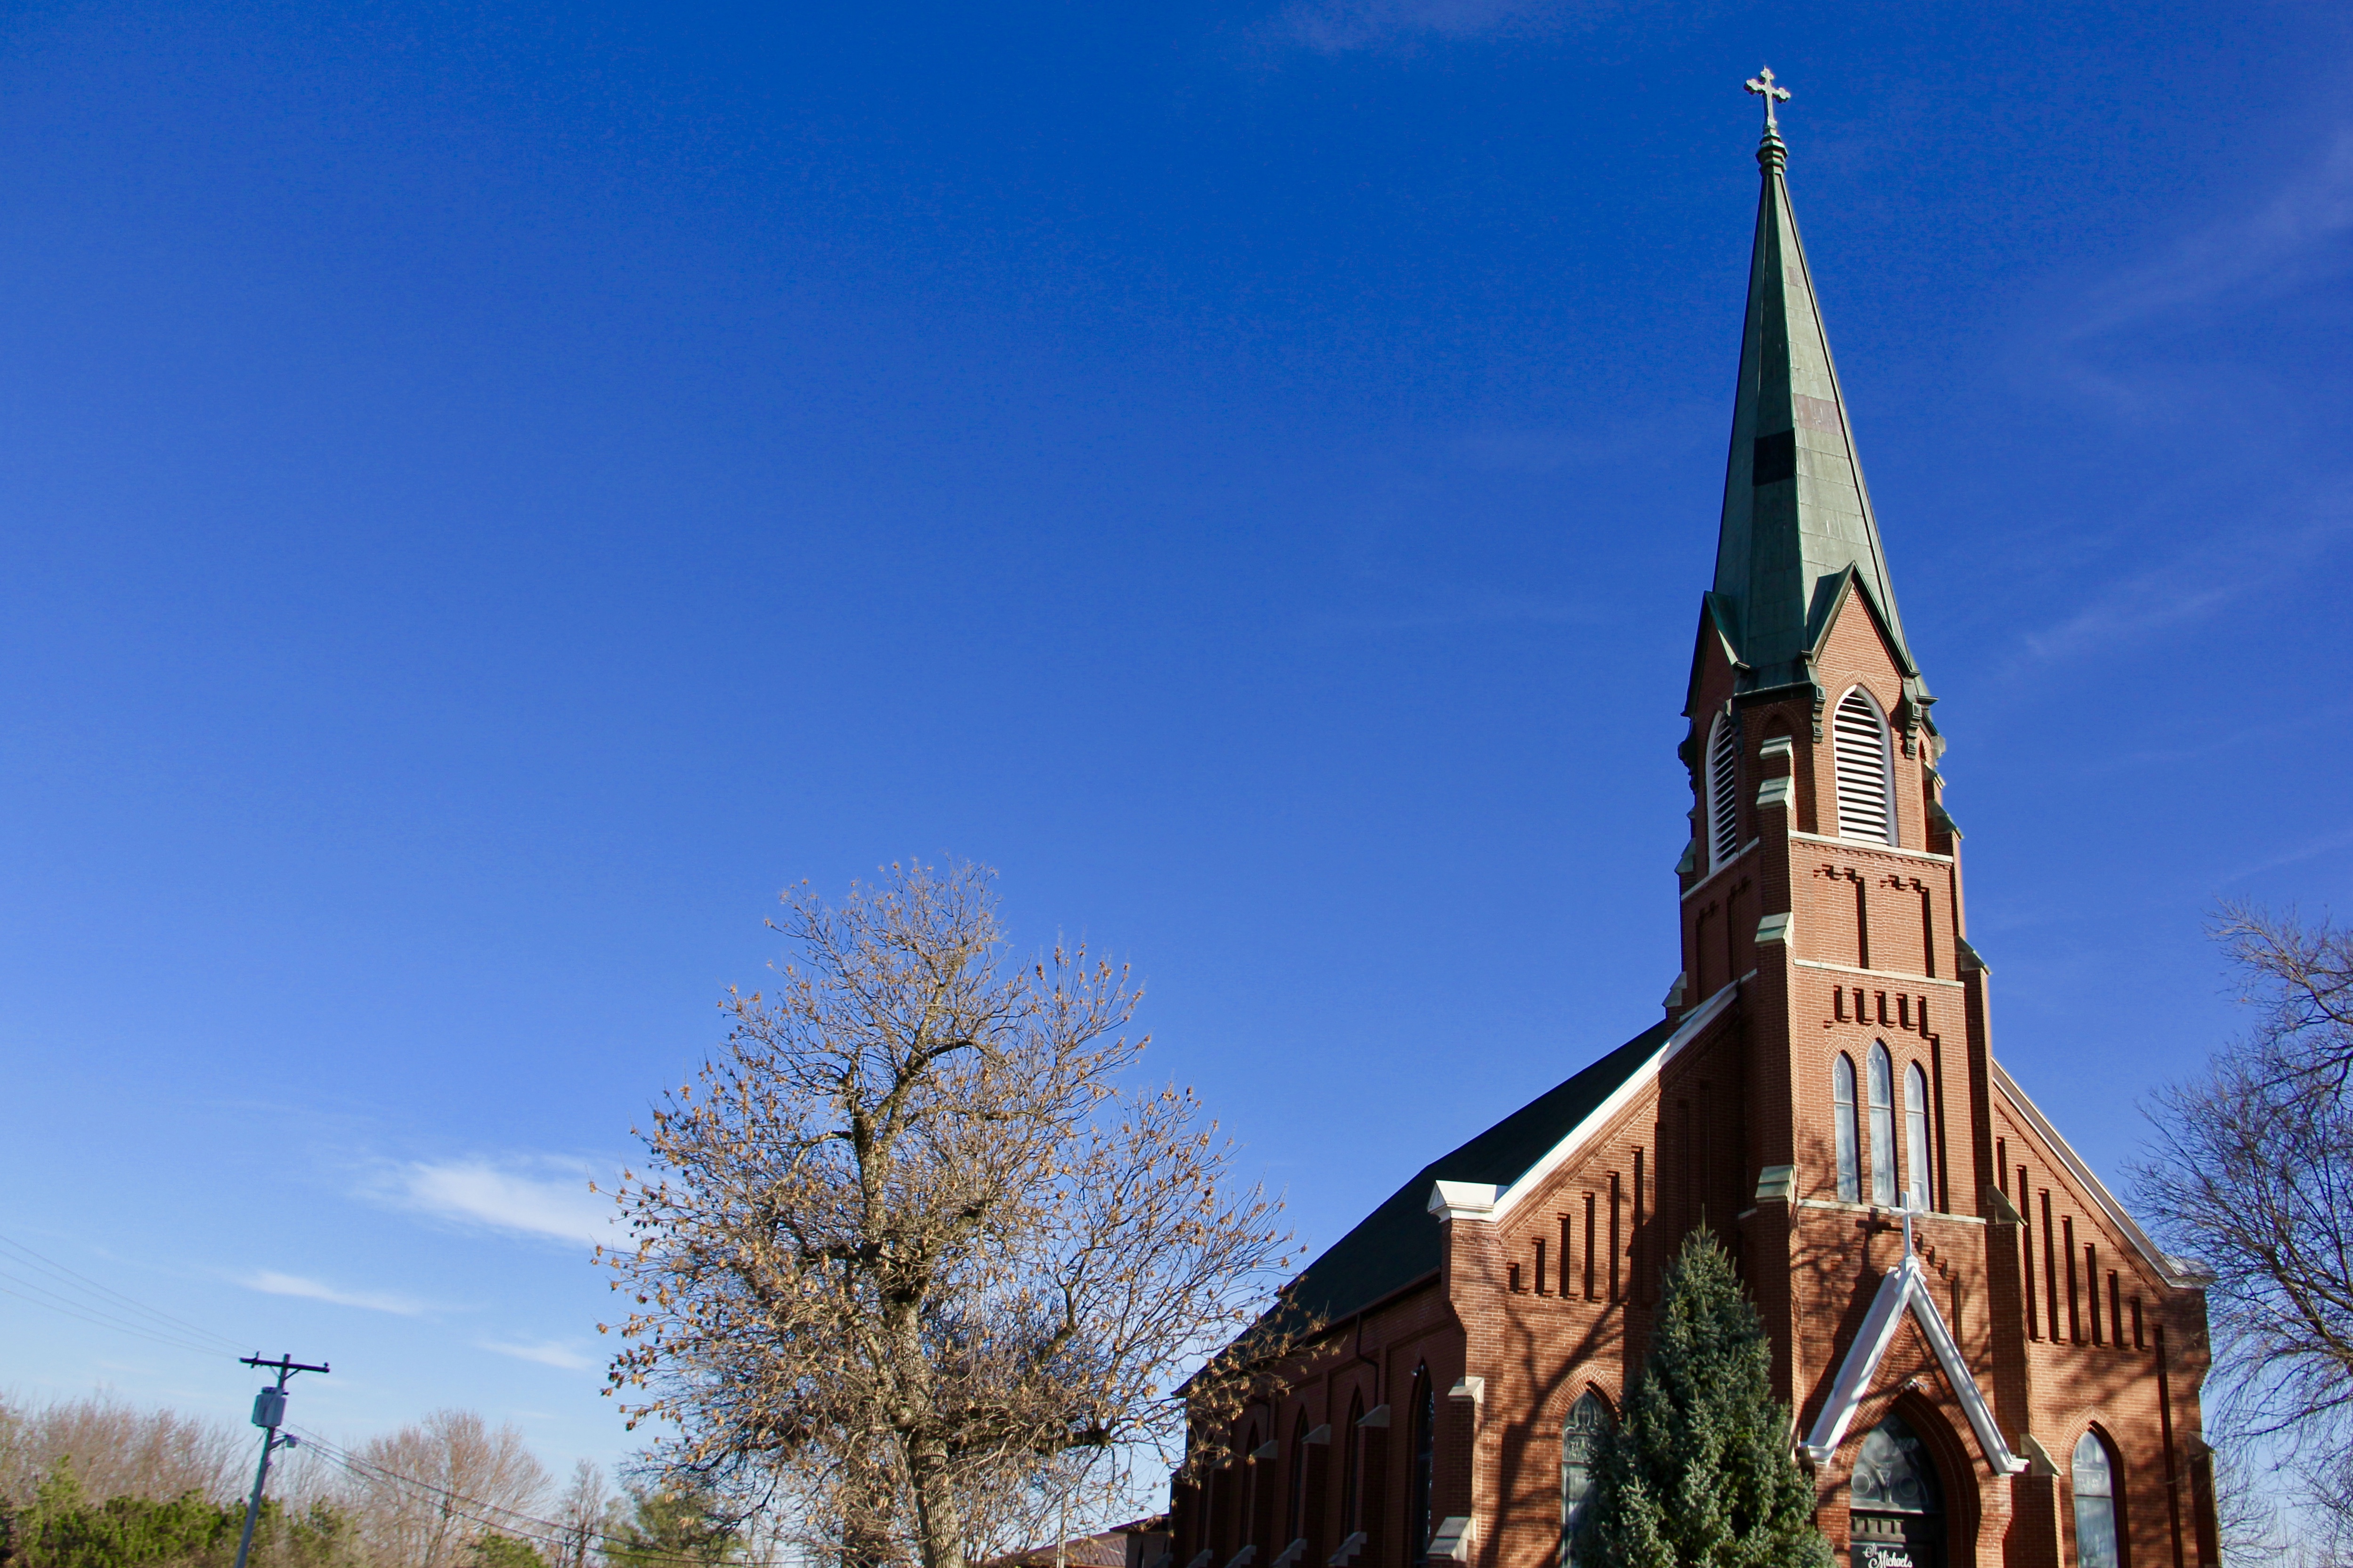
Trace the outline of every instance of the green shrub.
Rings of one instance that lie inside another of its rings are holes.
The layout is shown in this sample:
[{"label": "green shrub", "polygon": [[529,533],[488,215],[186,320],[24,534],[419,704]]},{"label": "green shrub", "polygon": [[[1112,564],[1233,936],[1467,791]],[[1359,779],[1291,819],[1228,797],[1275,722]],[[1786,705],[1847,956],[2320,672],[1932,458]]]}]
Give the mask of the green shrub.
[{"label": "green shrub", "polygon": [[1592,1503],[1576,1553],[1577,1562],[1636,1568],[1831,1568],[1831,1549],[1811,1522],[1814,1489],[1791,1449],[1788,1410],[1771,1397],[1770,1346],[1762,1323],[1713,1233],[1699,1229],[1687,1239],[1667,1274],[1644,1366],[1619,1426],[1603,1443]]}]

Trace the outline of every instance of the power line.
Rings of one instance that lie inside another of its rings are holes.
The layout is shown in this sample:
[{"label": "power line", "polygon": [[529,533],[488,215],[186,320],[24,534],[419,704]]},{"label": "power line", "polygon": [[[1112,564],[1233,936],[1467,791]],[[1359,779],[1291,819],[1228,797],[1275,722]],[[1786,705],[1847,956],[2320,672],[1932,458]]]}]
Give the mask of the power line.
[{"label": "power line", "polygon": [[[462,1494],[435,1483],[397,1472],[353,1454],[307,1428],[297,1428],[307,1442],[348,1472],[363,1479],[379,1479],[406,1486],[444,1501],[450,1515],[550,1546],[563,1546],[582,1539],[618,1549],[639,1560],[678,1563],[692,1568],[707,1568],[708,1560],[657,1550],[590,1525],[550,1521]],[[729,1559],[728,1568],[805,1568],[797,1559]],[[504,1517],[494,1519],[459,1508],[459,1504]]]},{"label": "power line", "polygon": [[[58,1304],[65,1299],[47,1300],[0,1285],[0,1293],[92,1325],[207,1356],[227,1354],[216,1347],[174,1338],[116,1320],[101,1319],[78,1305]],[[22,1280],[15,1281],[34,1289],[41,1289]],[[15,1279],[14,1276],[0,1275],[0,1279]]]},{"label": "power line", "polygon": [[41,1271],[81,1288],[167,1328],[218,1342],[234,1350],[243,1342],[148,1305],[129,1295],[86,1276],[5,1235],[0,1235],[0,1245],[20,1255]]},{"label": "power line", "polygon": [[[0,1257],[0,1261],[30,1268],[88,1299],[82,1300],[0,1268],[0,1276],[67,1305],[54,1308],[77,1316],[90,1312],[111,1321],[104,1325],[205,1353],[237,1353],[242,1342],[151,1306],[121,1291],[85,1276],[14,1238],[0,1234],[0,1246],[17,1258]],[[187,1343],[189,1339],[211,1342],[207,1345]],[[133,1321],[124,1321],[126,1312]]]}]

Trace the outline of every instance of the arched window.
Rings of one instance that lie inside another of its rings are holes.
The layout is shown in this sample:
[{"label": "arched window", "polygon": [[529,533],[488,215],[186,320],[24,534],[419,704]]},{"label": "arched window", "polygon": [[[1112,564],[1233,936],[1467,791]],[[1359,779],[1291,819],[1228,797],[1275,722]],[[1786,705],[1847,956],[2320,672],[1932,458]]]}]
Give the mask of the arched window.
[{"label": "arched window", "polygon": [[2119,1533],[2116,1497],[2116,1466],[2110,1451],[2097,1433],[2087,1430],[2073,1450],[2072,1468],[2076,1568],[2120,1568]]},{"label": "arched window", "polygon": [[1409,1559],[1415,1564],[1426,1563],[1432,1533],[1431,1506],[1434,1478],[1435,1403],[1434,1384],[1426,1365],[1418,1369],[1414,1377],[1411,1409],[1412,1431],[1412,1458],[1407,1525]]},{"label": "arched window", "polygon": [[1310,1446],[1306,1440],[1309,1429],[1303,1408],[1296,1415],[1291,1447],[1284,1540],[1286,1543],[1302,1540],[1305,1533],[1305,1500]]},{"label": "arched window", "polygon": [[1343,1535],[1352,1534],[1365,1529],[1361,1517],[1361,1478],[1363,1437],[1359,1424],[1365,1415],[1361,1393],[1352,1394],[1344,1439],[1342,1479],[1343,1493],[1341,1509]]},{"label": "arched window", "polygon": [[1597,1393],[1588,1391],[1574,1404],[1563,1426],[1561,1459],[1563,1521],[1562,1563],[1571,1568],[1577,1563],[1576,1538],[1589,1504],[1601,1442],[1614,1424],[1608,1408]]},{"label": "arched window", "polygon": [[1850,1057],[1841,1052],[1833,1062],[1833,1101],[1835,1153],[1837,1164],[1837,1196],[1842,1202],[1860,1202],[1857,1084],[1855,1068]]},{"label": "arched window", "polygon": [[1896,1165],[1892,1099],[1893,1075],[1891,1056],[1883,1043],[1874,1042],[1869,1056],[1868,1077],[1869,1100],[1869,1152],[1872,1184],[1872,1203],[1891,1207],[1896,1203]]},{"label": "arched window", "polygon": [[1737,795],[1741,729],[1736,716],[1718,715],[1710,741],[1707,779],[1707,815],[1711,871],[1727,863],[1739,852]]},{"label": "arched window", "polygon": [[1851,689],[1838,705],[1833,721],[1839,837],[1895,844],[1891,750],[1886,726],[1876,704],[1866,689],[1860,686]]},{"label": "arched window", "polygon": [[1850,1491],[1850,1536],[1855,1562],[1926,1563],[1943,1560],[1934,1553],[1944,1544],[1940,1479],[1926,1445],[1900,1416],[1891,1415],[1864,1436],[1859,1447]]},{"label": "arched window", "polygon": [[1926,1081],[1922,1068],[1915,1063],[1908,1067],[1905,1076],[1905,1142],[1907,1186],[1906,1207],[1924,1212],[1933,1207],[1933,1189],[1930,1156]]}]

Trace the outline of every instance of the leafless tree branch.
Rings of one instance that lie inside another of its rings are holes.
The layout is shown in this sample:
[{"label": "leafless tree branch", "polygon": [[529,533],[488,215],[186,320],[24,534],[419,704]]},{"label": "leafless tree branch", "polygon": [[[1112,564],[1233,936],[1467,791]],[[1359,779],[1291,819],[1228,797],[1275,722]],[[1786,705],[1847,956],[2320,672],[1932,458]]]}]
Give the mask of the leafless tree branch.
[{"label": "leafless tree branch", "polygon": [[1230,1184],[1232,1156],[1188,1090],[1123,1088],[1145,1043],[1124,1035],[1139,999],[1127,973],[1072,946],[1016,963],[998,921],[990,872],[965,864],[940,871],[900,866],[835,907],[797,889],[774,925],[794,946],[774,994],[729,993],[726,1048],[652,1113],[649,1172],[628,1177],[619,1196],[635,1244],[608,1259],[632,1306],[609,1377],[634,1422],[655,1417],[675,1431],[661,1450],[672,1467],[790,1496],[848,1568],[918,1559],[926,1568],[962,1568],[977,1549],[1027,1544],[1072,1454],[1103,1455],[1088,1471],[1113,1484],[1134,1456],[1171,1453],[1182,1435],[1179,1376],[1261,1317],[1269,1281],[1289,1262],[1273,1198]]}]

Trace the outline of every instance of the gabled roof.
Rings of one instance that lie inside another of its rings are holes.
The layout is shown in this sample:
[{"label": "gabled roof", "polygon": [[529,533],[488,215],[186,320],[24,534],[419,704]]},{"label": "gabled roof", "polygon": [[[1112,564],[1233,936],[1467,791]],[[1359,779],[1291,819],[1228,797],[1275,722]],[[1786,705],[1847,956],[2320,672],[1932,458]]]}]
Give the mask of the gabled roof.
[{"label": "gabled roof", "polygon": [[1651,1027],[1421,1170],[1304,1269],[1296,1285],[1295,1299],[1301,1308],[1331,1321],[1369,1307],[1436,1272],[1441,1265],[1441,1226],[1426,1207],[1433,1184],[1440,1181],[1470,1182],[1508,1188],[1545,1161],[1588,1118],[1660,1053],[1677,1024],[1671,1018]]},{"label": "gabled roof", "polygon": [[1743,666],[1741,689],[1763,689],[1806,682],[1823,600],[1820,584],[1850,569],[1899,654],[1912,695],[1923,699],[1904,631],[1784,175],[1786,148],[1769,128],[1758,155],[1762,176],[1714,588],[1718,620]]},{"label": "gabled roof", "polygon": [[1936,1302],[1935,1293],[1912,1247],[1911,1215],[1907,1211],[1904,1222],[1905,1252],[1897,1268],[1883,1276],[1864,1321],[1839,1369],[1832,1388],[1803,1447],[1817,1467],[1827,1463],[1840,1447],[1907,1309],[1926,1338],[1952,1392],[1962,1405],[1988,1464],[1997,1475],[2016,1475],[2027,1469],[2027,1461],[2013,1455]]},{"label": "gabled roof", "polygon": [[2064,1139],[1999,1061],[1989,1059],[1993,1088],[2023,1117],[2116,1228],[2169,1287],[2180,1289],[2203,1287],[2213,1279],[2202,1263],[2165,1253]]}]

